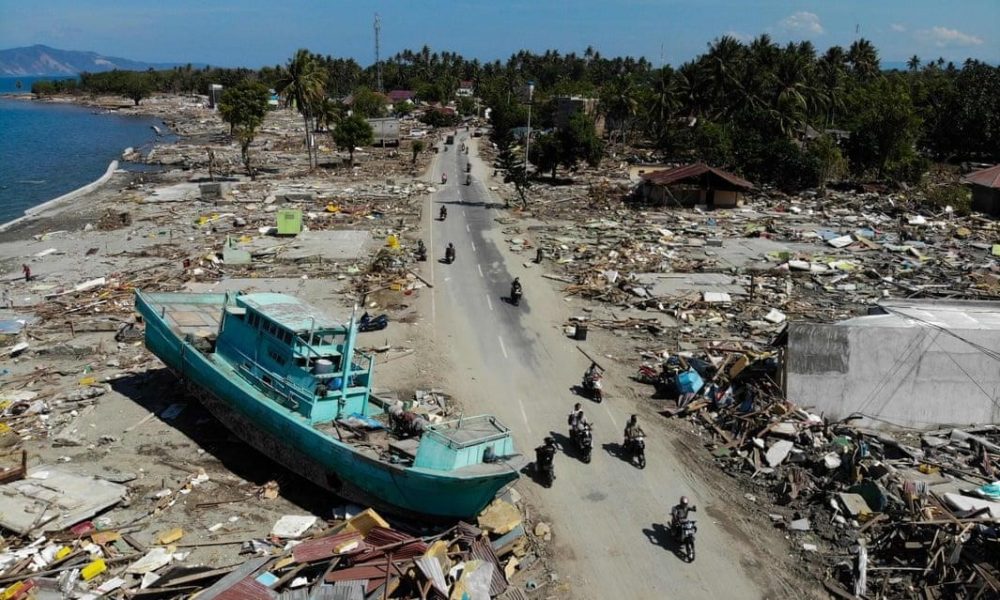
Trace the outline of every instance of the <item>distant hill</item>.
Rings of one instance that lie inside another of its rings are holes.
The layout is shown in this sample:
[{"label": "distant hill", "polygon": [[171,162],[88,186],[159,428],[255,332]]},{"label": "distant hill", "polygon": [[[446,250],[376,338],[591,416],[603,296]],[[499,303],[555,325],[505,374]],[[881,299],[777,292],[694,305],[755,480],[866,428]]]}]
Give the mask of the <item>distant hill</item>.
[{"label": "distant hill", "polygon": [[93,52],[55,49],[44,45],[33,46],[0,50],[0,76],[27,76],[74,75],[84,72],[101,72],[115,70],[130,70],[169,69],[180,63],[149,63],[114,57],[109,57]]}]

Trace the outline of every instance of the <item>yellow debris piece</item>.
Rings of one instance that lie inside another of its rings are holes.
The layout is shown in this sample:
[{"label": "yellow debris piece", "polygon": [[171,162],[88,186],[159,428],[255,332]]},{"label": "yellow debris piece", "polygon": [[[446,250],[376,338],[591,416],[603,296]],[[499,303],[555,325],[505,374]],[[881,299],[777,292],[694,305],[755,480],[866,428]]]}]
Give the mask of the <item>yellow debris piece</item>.
[{"label": "yellow debris piece", "polygon": [[491,503],[478,517],[478,526],[485,531],[499,535],[503,535],[511,531],[521,523],[521,514],[515,506],[508,502],[498,499]]},{"label": "yellow debris piece", "polygon": [[344,529],[346,531],[356,531],[365,536],[375,527],[389,528],[389,524],[376,512],[370,508],[349,519]]},{"label": "yellow debris piece", "polygon": [[181,528],[174,528],[161,533],[157,538],[157,542],[162,545],[170,544],[179,540],[183,537],[184,533]]},{"label": "yellow debris piece", "polygon": [[84,581],[88,581],[99,575],[108,569],[103,559],[98,559],[85,566],[81,571],[81,576]]}]

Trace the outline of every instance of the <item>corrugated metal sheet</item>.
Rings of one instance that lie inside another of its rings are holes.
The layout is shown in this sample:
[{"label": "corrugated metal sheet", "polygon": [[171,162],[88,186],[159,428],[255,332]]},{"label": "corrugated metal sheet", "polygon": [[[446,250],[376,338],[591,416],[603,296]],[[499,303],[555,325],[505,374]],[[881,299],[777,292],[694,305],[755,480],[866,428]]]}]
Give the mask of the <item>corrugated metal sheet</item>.
[{"label": "corrugated metal sheet", "polygon": [[1000,189],[1000,164],[995,166],[972,172],[965,176],[962,181],[966,183],[970,183],[990,188]]},{"label": "corrugated metal sheet", "polygon": [[448,587],[442,567],[438,559],[432,556],[426,556],[415,559],[418,567],[424,575],[432,584],[434,589],[446,595],[448,591]]},{"label": "corrugated metal sheet", "polygon": [[253,577],[258,570],[273,559],[273,557],[258,557],[251,559],[198,595],[200,600],[219,600],[224,599],[228,600],[251,599],[270,600],[276,597],[275,593],[268,588],[254,581]]},{"label": "corrugated metal sheet", "polygon": [[336,535],[305,541],[295,546],[292,551],[294,560],[299,563],[310,562],[331,558],[337,554],[334,549],[338,546],[356,540],[361,543],[357,549],[346,554],[360,553],[370,548],[364,543],[362,535],[358,532],[345,532]]},{"label": "corrugated metal sheet", "polygon": [[490,585],[490,593],[491,597],[500,595],[506,591],[508,587],[508,583],[503,569],[488,540],[481,537],[475,540],[471,546],[470,553],[473,558],[491,563],[494,567]]},{"label": "corrugated metal sheet", "polygon": [[330,597],[334,600],[365,600],[365,591],[369,585],[369,580],[352,580],[350,581],[341,581],[334,583],[331,589],[333,595]]},{"label": "corrugated metal sheet", "polygon": [[323,584],[312,590],[310,586],[305,586],[288,591],[279,596],[277,600],[364,600],[365,596],[364,590],[368,583],[365,579],[356,581],[338,582],[332,585]]},{"label": "corrugated metal sheet", "polygon": [[393,530],[379,527],[374,527],[365,538],[365,543],[371,548],[355,557],[356,563],[364,563],[385,555],[385,551],[378,548],[403,543],[404,544],[391,548],[392,560],[402,560],[414,558],[422,555],[428,550],[428,545],[418,538]]},{"label": "corrugated metal sheet", "polygon": [[654,172],[642,175],[642,179],[658,185],[669,185],[689,179],[699,178],[706,175],[717,178],[735,187],[745,189],[753,189],[752,183],[735,175],[722,170],[711,167],[703,163],[696,163],[672,169]]}]

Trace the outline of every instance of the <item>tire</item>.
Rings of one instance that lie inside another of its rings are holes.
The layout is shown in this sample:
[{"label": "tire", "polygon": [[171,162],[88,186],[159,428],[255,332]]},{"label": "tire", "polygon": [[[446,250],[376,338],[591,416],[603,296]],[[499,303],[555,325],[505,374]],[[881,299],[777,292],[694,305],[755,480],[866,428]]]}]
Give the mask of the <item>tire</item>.
[{"label": "tire", "polygon": [[693,563],[695,559],[695,553],[694,540],[691,538],[689,538],[684,542],[685,550],[688,562]]},{"label": "tire", "polygon": [[641,454],[637,457],[638,459],[637,463],[639,469],[644,469],[646,465],[646,461],[645,457],[643,452],[643,454]]},{"label": "tire", "polygon": [[588,465],[591,461],[591,456],[592,452],[589,448],[583,452],[583,454],[582,459],[584,463],[588,463]]}]

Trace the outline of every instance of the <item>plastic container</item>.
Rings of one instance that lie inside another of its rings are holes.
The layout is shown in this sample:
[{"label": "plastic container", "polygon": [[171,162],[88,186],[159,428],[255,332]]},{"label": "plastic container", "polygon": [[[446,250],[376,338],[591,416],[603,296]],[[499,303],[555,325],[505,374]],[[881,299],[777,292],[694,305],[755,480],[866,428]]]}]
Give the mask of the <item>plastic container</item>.
[{"label": "plastic container", "polygon": [[588,329],[587,325],[581,324],[576,325],[574,338],[579,341],[586,341],[588,333]]}]

